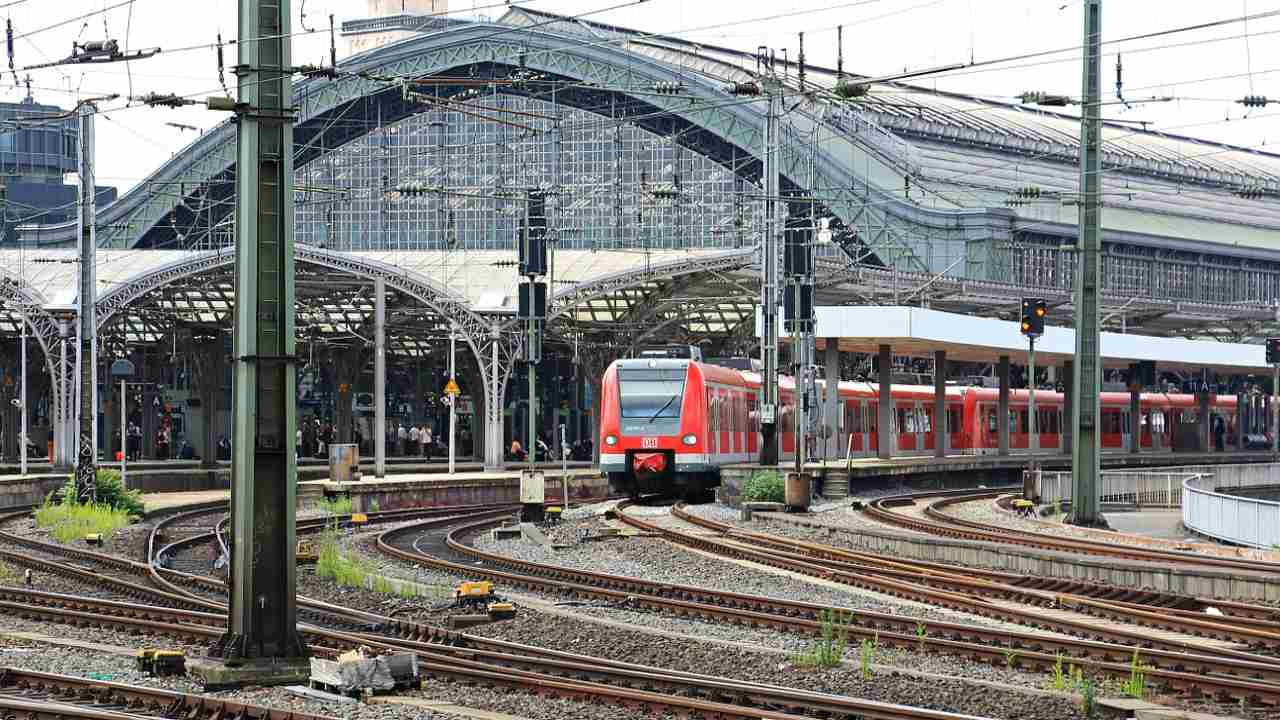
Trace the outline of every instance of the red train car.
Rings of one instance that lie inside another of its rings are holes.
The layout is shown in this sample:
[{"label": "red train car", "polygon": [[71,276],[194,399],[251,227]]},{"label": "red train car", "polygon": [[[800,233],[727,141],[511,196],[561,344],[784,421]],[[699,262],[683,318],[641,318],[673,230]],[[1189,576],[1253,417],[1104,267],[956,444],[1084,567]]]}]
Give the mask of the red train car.
[{"label": "red train car", "polygon": [[[754,461],[760,450],[758,407],[761,378],[755,373],[683,359],[643,358],[614,361],[602,379],[600,438],[601,466],[615,492],[695,494],[718,483],[718,471],[722,465]],[[948,454],[998,452],[998,389],[948,386],[945,392],[945,419],[934,418],[934,387],[896,384],[892,389],[894,456],[932,454],[938,443],[938,427],[945,427]],[[1140,395],[1140,418],[1133,422],[1127,393],[1102,393],[1101,402],[1102,448],[1123,450],[1136,426],[1144,449],[1166,451],[1189,446],[1196,441],[1198,403],[1193,395],[1150,393]],[[842,456],[875,456],[879,449],[879,389],[875,383],[841,382],[837,428],[822,428],[820,435],[833,436]],[[1041,451],[1062,449],[1063,395],[1049,391],[1036,391],[1037,434]],[[1030,449],[1027,390],[1010,390],[1010,446],[1014,452]],[[780,378],[780,456],[792,457],[795,450],[793,384],[789,377]],[[1236,409],[1234,398],[1224,397],[1212,401],[1212,412],[1222,418],[1229,443],[1235,437]]]}]

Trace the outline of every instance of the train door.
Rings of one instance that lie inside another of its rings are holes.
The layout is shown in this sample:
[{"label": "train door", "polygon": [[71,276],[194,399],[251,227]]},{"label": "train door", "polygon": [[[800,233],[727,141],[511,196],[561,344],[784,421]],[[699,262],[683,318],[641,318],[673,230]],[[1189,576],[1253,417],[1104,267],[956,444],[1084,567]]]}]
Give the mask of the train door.
[{"label": "train door", "polygon": [[732,414],[733,434],[733,454],[742,455],[746,450],[746,400],[739,388],[731,392],[730,409]]},{"label": "train door", "polygon": [[910,453],[917,450],[917,438],[915,416],[915,404],[910,401],[904,401],[894,403],[894,413],[895,431],[897,435],[897,453]]},{"label": "train door", "polygon": [[879,436],[878,429],[879,418],[878,401],[862,400],[863,418],[865,431],[864,436],[864,447],[866,452],[871,455],[878,455]]},{"label": "train door", "polygon": [[935,421],[932,404],[928,402],[918,401],[915,410],[917,418],[918,442],[917,446],[920,450],[931,451],[936,447]]},{"label": "train door", "polygon": [[1132,446],[1132,436],[1134,431],[1133,420],[1129,411],[1125,410],[1120,413],[1121,417],[1121,430],[1120,447],[1127,450]]},{"label": "train door", "polygon": [[715,389],[709,387],[707,392],[708,396],[707,403],[707,452],[709,456],[713,456],[718,453],[719,443],[719,399]]}]

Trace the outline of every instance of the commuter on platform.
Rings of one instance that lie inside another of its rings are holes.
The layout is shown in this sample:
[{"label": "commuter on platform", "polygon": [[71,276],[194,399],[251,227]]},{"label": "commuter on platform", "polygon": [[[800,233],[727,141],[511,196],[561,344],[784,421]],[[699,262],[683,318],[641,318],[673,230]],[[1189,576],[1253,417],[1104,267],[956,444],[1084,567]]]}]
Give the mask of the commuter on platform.
[{"label": "commuter on platform", "polygon": [[137,424],[130,422],[127,430],[128,456],[131,461],[136,461],[140,459],[141,446],[142,440],[142,430]]},{"label": "commuter on platform", "polygon": [[300,460],[303,454],[303,432],[301,428],[298,428],[295,433],[295,459]]},{"label": "commuter on platform", "polygon": [[403,456],[405,453],[406,446],[408,439],[408,434],[402,422],[398,426],[396,433],[397,442],[396,445],[397,450],[396,454]]},{"label": "commuter on platform", "polygon": [[406,454],[411,456],[419,453],[419,444],[421,440],[420,431],[417,425],[411,424],[408,433],[408,445],[406,449]]},{"label": "commuter on platform", "polygon": [[421,454],[425,459],[429,461],[432,455],[434,439],[430,426],[424,423],[421,431],[422,443]]},{"label": "commuter on platform", "polygon": [[518,439],[513,439],[509,452],[509,459],[516,461],[522,461],[526,459],[526,455]]},{"label": "commuter on platform", "polygon": [[168,427],[161,426],[156,435],[156,449],[157,459],[161,460],[165,460],[169,459],[169,453],[170,437]]},{"label": "commuter on platform", "polygon": [[1213,430],[1215,450],[1222,453],[1225,449],[1224,439],[1226,430],[1224,421],[1221,415],[1213,415]]}]

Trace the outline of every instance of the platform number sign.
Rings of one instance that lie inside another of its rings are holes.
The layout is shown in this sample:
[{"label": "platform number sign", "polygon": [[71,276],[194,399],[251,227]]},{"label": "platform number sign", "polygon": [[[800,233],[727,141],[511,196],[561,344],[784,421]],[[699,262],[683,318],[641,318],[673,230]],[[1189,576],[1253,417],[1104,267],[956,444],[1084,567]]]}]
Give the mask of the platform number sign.
[{"label": "platform number sign", "polygon": [[1273,365],[1280,363],[1280,338],[1267,338],[1265,346],[1266,362]]}]

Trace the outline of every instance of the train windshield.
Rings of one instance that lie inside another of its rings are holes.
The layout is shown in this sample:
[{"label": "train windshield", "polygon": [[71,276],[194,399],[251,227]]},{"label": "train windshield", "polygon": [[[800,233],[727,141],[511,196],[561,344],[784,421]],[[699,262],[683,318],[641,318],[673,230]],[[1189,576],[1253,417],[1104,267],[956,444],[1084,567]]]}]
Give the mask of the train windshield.
[{"label": "train windshield", "polygon": [[685,376],[685,369],[672,369],[619,370],[619,390],[622,418],[653,420],[660,419],[676,419],[680,417]]}]

